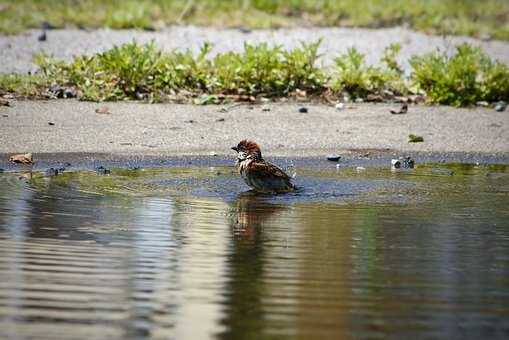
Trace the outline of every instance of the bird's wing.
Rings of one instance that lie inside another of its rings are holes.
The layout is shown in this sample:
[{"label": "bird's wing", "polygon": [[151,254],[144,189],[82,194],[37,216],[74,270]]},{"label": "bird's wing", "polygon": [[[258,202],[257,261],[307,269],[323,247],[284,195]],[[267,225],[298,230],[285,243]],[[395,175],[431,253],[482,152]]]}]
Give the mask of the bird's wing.
[{"label": "bird's wing", "polygon": [[281,169],[275,165],[265,161],[259,161],[253,162],[250,166],[250,170],[254,175],[266,178],[276,178],[285,180],[290,182],[290,177]]}]

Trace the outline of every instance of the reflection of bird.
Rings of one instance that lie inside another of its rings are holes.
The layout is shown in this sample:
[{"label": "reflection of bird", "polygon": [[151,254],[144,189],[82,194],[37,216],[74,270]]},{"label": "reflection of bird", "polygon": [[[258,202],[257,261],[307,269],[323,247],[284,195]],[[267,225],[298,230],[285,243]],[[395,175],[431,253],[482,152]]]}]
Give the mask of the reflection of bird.
[{"label": "reflection of bird", "polygon": [[254,142],[246,140],[242,140],[237,146],[231,148],[237,152],[237,159],[236,166],[240,174],[248,186],[249,185],[255,192],[276,193],[293,191],[294,187],[290,180],[290,177],[280,168],[264,160],[261,153],[259,146]]},{"label": "reflection of bird", "polygon": [[283,207],[266,202],[263,198],[251,192],[244,192],[237,197],[236,204],[234,231],[240,237],[248,239],[253,239],[256,235],[257,231],[261,226],[264,221],[276,212],[283,209]]}]

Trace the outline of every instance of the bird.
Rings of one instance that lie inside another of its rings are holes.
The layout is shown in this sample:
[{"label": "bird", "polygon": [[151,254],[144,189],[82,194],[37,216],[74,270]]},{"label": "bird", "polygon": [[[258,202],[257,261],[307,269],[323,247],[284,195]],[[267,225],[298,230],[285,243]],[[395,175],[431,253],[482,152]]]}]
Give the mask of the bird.
[{"label": "bird", "polygon": [[237,152],[236,168],[245,182],[253,191],[263,193],[281,193],[294,191],[295,187],[291,182],[291,178],[281,169],[275,165],[263,159],[260,148],[256,142],[245,139],[239,142],[237,146],[230,148]]}]

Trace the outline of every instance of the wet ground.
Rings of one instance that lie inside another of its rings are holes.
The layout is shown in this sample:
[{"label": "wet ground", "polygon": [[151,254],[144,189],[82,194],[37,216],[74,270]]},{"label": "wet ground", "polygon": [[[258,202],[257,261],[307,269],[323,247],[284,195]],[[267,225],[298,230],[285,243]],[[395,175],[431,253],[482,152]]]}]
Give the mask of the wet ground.
[{"label": "wet ground", "polygon": [[[463,163],[440,163],[442,155],[419,155],[416,169],[391,170],[385,158],[349,158],[336,164],[316,159],[275,159],[282,167],[293,165],[298,192],[284,195],[270,196],[250,194],[226,158],[204,157],[123,159],[75,157],[77,161],[56,177],[43,172],[58,163],[49,156],[37,164],[34,172],[10,167],[0,178],[0,338],[76,339],[189,338],[250,339],[319,338],[478,338],[503,339],[509,337],[509,170],[506,159],[499,159],[501,164],[487,164],[495,158],[470,155],[479,164],[468,164],[466,155],[461,156]],[[100,165],[111,172],[92,170]]]}]

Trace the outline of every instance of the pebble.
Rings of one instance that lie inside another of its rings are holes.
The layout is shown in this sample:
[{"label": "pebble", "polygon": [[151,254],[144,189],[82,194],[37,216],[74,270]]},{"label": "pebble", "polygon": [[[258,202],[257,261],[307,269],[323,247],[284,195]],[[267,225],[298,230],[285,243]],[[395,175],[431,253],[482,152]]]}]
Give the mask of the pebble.
[{"label": "pebble", "polygon": [[391,162],[392,169],[393,168],[397,169],[401,167],[401,161],[398,159],[392,159]]},{"label": "pebble", "polygon": [[341,157],[340,155],[335,155],[335,154],[333,155],[328,155],[327,158],[328,161],[337,162],[339,161]]},{"label": "pebble", "polygon": [[208,154],[211,156],[215,156],[213,157],[217,156],[217,153],[213,151]]},{"label": "pebble", "polygon": [[52,177],[57,176],[59,172],[58,170],[53,168],[48,168],[50,169],[45,170],[44,175],[48,177]]},{"label": "pebble", "polygon": [[96,167],[95,170],[98,173],[103,175],[110,174],[111,172],[111,170],[106,168],[102,166],[98,166],[100,167]]},{"label": "pebble", "polygon": [[308,113],[308,108],[306,107],[300,107],[298,111],[301,113]]},{"label": "pebble", "polygon": [[495,108],[494,106],[495,111],[500,112],[501,112],[505,111],[507,107],[507,103],[503,101],[500,101],[496,103]]},{"label": "pebble", "polygon": [[414,168],[415,162],[410,156],[407,156],[403,158],[401,157],[397,159],[392,159],[391,162],[391,168],[393,169],[406,168],[410,169]]},{"label": "pebble", "polygon": [[48,125],[53,126],[56,124],[52,122],[48,122]]},{"label": "pebble", "polygon": [[344,109],[345,108],[345,104],[341,102],[342,103],[337,103],[335,106],[336,110],[340,111]]},{"label": "pebble", "polygon": [[40,35],[39,35],[37,39],[39,40],[37,41],[46,41],[47,39],[46,31],[44,29]]}]

